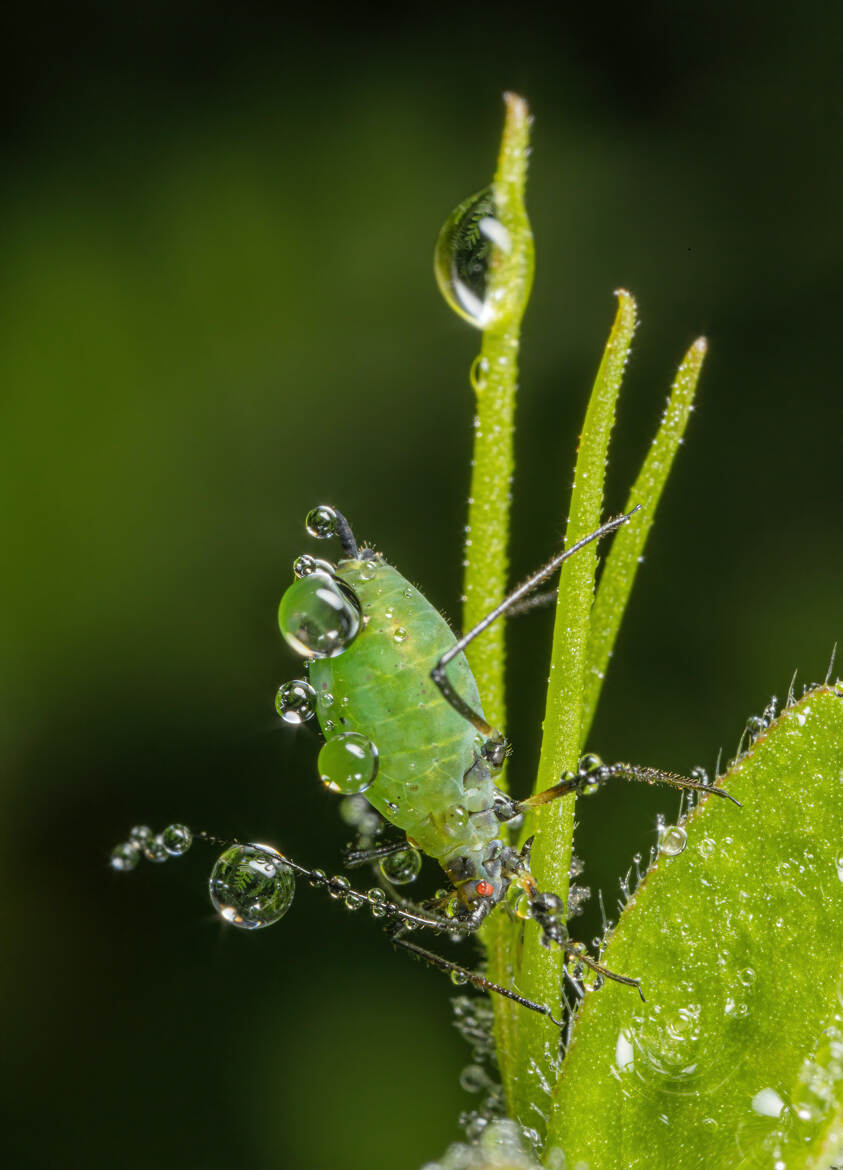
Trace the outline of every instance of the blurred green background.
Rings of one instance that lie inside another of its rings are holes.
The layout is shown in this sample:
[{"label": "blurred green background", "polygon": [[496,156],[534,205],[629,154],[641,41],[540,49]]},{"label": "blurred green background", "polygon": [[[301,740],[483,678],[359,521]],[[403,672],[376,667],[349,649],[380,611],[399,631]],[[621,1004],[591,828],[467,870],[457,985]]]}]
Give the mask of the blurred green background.
[{"label": "blurred green background", "polygon": [[[353,918],[305,886],[284,924],[253,937],[220,928],[206,902],[207,851],[126,877],[108,871],[108,852],[133,823],[176,821],[279,844],[300,860],[332,869],[349,832],[314,777],[315,736],[280,727],[271,707],[276,684],[298,673],[274,623],[294,555],[309,548],[302,517],[315,502],[331,501],[457,621],[472,409],[466,373],[479,339],[441,304],[431,273],[432,242],[451,207],[491,178],[506,87],[527,95],[536,116],[529,200],[537,244],[537,278],[525,325],[514,507],[513,579],[558,548],[579,422],[621,284],[636,293],[643,321],[626,381],[610,471],[610,508],[620,507],[654,429],[675,364],[699,332],[711,339],[696,416],[664,501],[589,745],[605,755],[686,770],[734,749],[745,717],[799,680],[821,679],[843,624],[841,531],[840,262],[841,6],[828,2],[721,5],[565,5],[546,20],[508,6],[363,14],[329,5],[292,18],[273,5],[158,3],[8,8],[5,18],[0,336],[4,561],[0,723],[3,816],[3,1164],[15,1167],[166,1167],[414,1170],[458,1136],[457,1113],[474,1102],[456,1083],[468,1053],[449,1024],[449,981],[391,951],[372,921]],[[579,839],[589,883],[615,902],[618,875],[652,842],[656,815],[677,810],[671,794],[625,789],[588,802]],[[514,787],[526,791],[537,754],[550,615],[518,621],[509,632]],[[593,904],[576,929],[589,940],[597,923]]]}]

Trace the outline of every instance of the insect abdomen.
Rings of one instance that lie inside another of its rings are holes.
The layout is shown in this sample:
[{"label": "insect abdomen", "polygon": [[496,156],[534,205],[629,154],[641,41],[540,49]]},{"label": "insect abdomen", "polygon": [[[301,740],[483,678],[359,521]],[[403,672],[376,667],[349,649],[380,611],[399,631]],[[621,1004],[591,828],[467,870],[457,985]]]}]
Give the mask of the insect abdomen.
[{"label": "insect abdomen", "polygon": [[[445,701],[429,675],[440,656],[455,643],[454,635],[441,615],[396,569],[379,559],[341,562],[336,573],[359,597],[365,626],[350,647],[338,657],[313,661],[309,677],[318,695],[332,694],[333,704],[316,703],[319,720],[326,739],[345,731],[358,731],[375,743],[380,757],[377,777],[364,794],[381,815],[413,838],[424,852],[437,859],[450,855],[459,844],[487,836],[486,818],[475,820],[469,814],[491,809],[491,781],[473,794],[472,808],[466,809],[463,776],[476,759],[477,735],[473,727]],[[475,710],[482,709],[476,683],[464,655],[459,655],[447,668],[453,684]]]}]

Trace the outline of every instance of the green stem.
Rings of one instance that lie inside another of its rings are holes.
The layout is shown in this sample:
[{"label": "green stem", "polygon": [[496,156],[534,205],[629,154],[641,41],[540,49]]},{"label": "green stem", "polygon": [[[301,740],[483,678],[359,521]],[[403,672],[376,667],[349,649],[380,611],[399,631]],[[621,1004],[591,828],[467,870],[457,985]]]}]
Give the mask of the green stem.
[{"label": "green stem", "polygon": [[609,661],[658,503],[693,409],[693,401],[707,346],[704,338],[699,338],[687,352],[677,372],[658,431],[627,500],[626,511],[641,505],[632,523],[625,525],[614,537],[602,574],[592,614],[588,647],[588,668],[585,678],[582,706],[582,734],[584,742],[591,726]]},{"label": "green stem", "polygon": [[[582,710],[589,632],[598,550],[592,543],[564,564],[560,578],[541,754],[535,791],[541,791],[556,783],[564,771],[575,769],[582,746]],[[597,374],[581,435],[566,536],[568,547],[601,525],[605,470],[616,402],[636,323],[635,301],[627,292],[620,291],[616,318]],[[514,1079],[513,1115],[524,1124],[542,1130],[540,1109],[546,1110],[549,1101],[539,1087],[542,1077],[552,1086],[558,1074],[558,1030],[547,1018],[525,1012],[519,1026],[516,1060],[521,1072]],[[531,819],[525,835],[535,832],[531,869],[540,889],[567,899],[574,824],[574,800],[560,800],[546,806]],[[544,948],[538,929],[525,930],[518,991],[562,1015],[563,954],[559,948]],[[537,1064],[542,1075],[525,1075]]]},{"label": "green stem", "polygon": [[[533,266],[533,240],[524,204],[530,121],[527,103],[515,94],[505,94],[506,116],[493,191],[497,218],[509,235],[509,252],[496,248],[486,293],[498,309],[483,333],[481,352],[472,369],[477,405],[465,558],[463,626],[468,631],[501,602],[507,591],[510,490],[513,468],[514,411],[521,319],[529,297]],[[504,623],[497,622],[468,648],[468,659],[478,683],[487,720],[502,731],[505,726],[504,671]],[[495,914],[482,931],[491,979],[507,984],[510,980],[509,934],[503,914]],[[514,1050],[519,1008],[500,997],[494,997],[496,1041],[503,1069],[514,1068],[506,1055]]]}]

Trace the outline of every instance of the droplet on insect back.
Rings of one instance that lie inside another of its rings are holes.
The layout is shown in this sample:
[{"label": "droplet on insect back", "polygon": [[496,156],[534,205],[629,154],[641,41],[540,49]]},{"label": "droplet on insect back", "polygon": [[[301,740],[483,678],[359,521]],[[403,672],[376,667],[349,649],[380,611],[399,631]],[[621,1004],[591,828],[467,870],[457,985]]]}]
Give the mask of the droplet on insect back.
[{"label": "droplet on insect back", "polygon": [[416,879],[422,868],[422,857],[420,851],[411,846],[381,859],[379,867],[382,874],[392,885],[403,885],[411,883]]},{"label": "droplet on insect back", "polygon": [[314,716],[316,701],[316,693],[314,689],[307,681],[295,679],[288,682],[279,687],[275,697],[275,708],[279,716],[286,722],[293,725],[299,725]]},{"label": "droplet on insect back", "polygon": [[308,513],[306,519],[306,527],[309,534],[316,539],[328,539],[337,533],[337,515],[334,509],[325,505],[319,505]]},{"label": "droplet on insect back", "polygon": [[110,857],[110,867],[118,872],[127,872],[132,870],[137,866],[140,856],[140,850],[134,842],[130,841],[117,845],[113,850]]},{"label": "droplet on insect back", "polygon": [[344,732],[327,741],[320,751],[317,763],[318,770],[323,783],[333,791],[348,795],[364,792],[372,783],[378,770],[378,752],[375,744],[362,734],[355,732]]},{"label": "droplet on insect back", "polygon": [[360,630],[360,608],[352,591],[341,585],[325,571],[315,571],[291,583],[285,592],[279,605],[278,618],[280,630],[292,649],[304,657],[326,658],[335,657],[344,651]]},{"label": "droplet on insect back", "polygon": [[180,856],[187,852],[193,841],[193,834],[187,826],[182,824],[171,824],[164,829],[161,835],[162,843],[170,856]]},{"label": "droplet on insect back", "polygon": [[231,924],[245,930],[254,930],[274,924],[288,911],[293,899],[295,883],[292,871],[285,865],[281,854],[270,846],[249,844],[240,844],[231,847],[222,853],[215,864],[210,878],[209,889],[212,904],[222,917]]},{"label": "droplet on insect back", "polygon": [[671,857],[677,856],[683,852],[687,843],[687,831],[681,826],[674,826],[667,829],[660,838],[659,845],[660,852],[666,856]]},{"label": "droplet on insect back", "polygon": [[505,290],[491,290],[490,276],[494,268],[496,254],[511,252],[511,240],[507,230],[497,217],[492,187],[487,187],[463,202],[452,212],[441,229],[434,252],[434,269],[438,285],[446,301],[456,313],[482,330],[493,323],[500,310],[500,303],[495,296]]}]

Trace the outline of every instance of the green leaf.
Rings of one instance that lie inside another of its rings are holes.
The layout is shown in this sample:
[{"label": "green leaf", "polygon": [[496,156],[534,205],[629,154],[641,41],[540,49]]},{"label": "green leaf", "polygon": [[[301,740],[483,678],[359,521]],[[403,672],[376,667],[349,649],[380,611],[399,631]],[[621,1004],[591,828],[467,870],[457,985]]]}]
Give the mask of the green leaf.
[{"label": "green leaf", "polygon": [[676,858],[662,856],[629,902],[602,958],[610,969],[641,977],[647,1003],[613,983],[587,995],[555,1095],[547,1148],[562,1147],[568,1167],[583,1163],[596,1170],[780,1167],[795,1170],[830,1167],[843,1142],[843,690],[821,686],[787,709],[727,774],[723,785],[744,804],[742,809],[710,797],[686,820],[687,846]]}]

